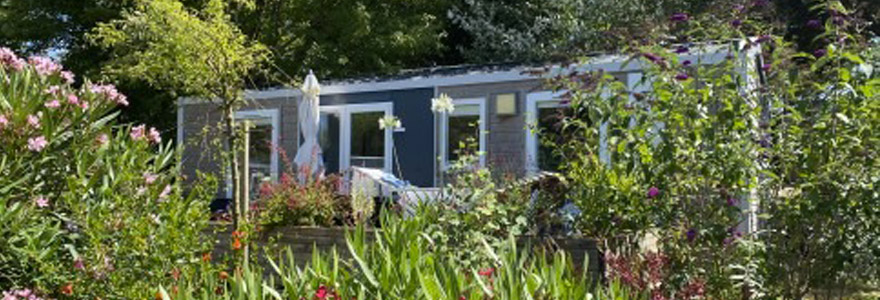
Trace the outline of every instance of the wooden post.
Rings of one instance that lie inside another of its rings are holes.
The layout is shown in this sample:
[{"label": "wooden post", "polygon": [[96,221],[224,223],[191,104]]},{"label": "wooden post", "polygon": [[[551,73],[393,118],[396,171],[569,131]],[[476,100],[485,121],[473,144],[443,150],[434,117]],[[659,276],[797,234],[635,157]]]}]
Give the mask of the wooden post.
[{"label": "wooden post", "polygon": [[[250,135],[249,135],[251,124],[251,120],[245,120],[242,122],[243,128],[243,156],[242,160],[241,185],[240,192],[241,206],[237,208],[240,212],[241,224],[248,224],[248,213],[250,201],[250,182],[249,157]],[[244,269],[248,269],[249,247],[247,241],[243,246],[243,262]]]}]

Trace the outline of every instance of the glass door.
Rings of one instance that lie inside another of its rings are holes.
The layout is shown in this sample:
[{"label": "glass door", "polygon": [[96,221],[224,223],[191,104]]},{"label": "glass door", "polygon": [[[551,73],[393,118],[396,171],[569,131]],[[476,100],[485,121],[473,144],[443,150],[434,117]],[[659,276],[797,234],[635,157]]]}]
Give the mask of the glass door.
[{"label": "glass door", "polygon": [[353,166],[380,169],[390,173],[392,164],[392,129],[379,129],[379,120],[384,117],[392,115],[392,102],[384,102],[380,103],[321,106],[321,117],[319,138],[324,154],[324,161],[328,172],[338,172],[346,170]]}]

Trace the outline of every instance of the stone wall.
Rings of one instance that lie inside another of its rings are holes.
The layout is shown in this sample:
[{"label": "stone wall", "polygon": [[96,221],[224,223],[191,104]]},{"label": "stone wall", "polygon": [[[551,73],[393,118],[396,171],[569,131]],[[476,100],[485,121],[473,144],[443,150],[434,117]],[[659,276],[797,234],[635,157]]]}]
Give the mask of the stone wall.
[{"label": "stone wall", "polygon": [[[264,249],[256,251],[260,253],[260,260],[265,269],[269,268],[263,250],[278,250],[288,246],[293,253],[297,265],[302,266],[311,261],[313,248],[328,254],[334,247],[341,257],[345,259],[349,258],[346,242],[346,232],[353,229],[342,228],[296,227],[275,227],[257,238],[257,244]],[[577,271],[582,269],[586,257],[589,261],[588,270],[595,278],[599,278],[603,271],[596,242],[589,239],[572,237],[556,238],[544,242],[533,236],[522,236],[517,239],[518,246],[521,250],[529,247],[534,251],[538,251],[542,245],[546,249],[559,249],[567,252],[571,257]],[[229,245],[231,232],[228,226],[214,225],[208,235],[213,238],[215,248],[213,256],[219,258],[231,252]],[[367,235],[368,240],[372,240],[373,236],[372,230],[368,230]]]}]

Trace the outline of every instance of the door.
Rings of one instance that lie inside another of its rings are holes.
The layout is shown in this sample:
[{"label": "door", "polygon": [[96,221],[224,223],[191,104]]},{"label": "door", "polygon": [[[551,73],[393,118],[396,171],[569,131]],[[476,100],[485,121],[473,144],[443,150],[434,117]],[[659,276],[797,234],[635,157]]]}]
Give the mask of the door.
[{"label": "door", "polygon": [[392,148],[393,142],[391,129],[379,129],[379,120],[384,117],[392,115],[393,106],[391,102],[355,104],[328,106],[321,106],[320,142],[325,156],[325,162],[328,171],[335,172],[344,171],[354,166],[378,169],[391,173],[392,167]]}]

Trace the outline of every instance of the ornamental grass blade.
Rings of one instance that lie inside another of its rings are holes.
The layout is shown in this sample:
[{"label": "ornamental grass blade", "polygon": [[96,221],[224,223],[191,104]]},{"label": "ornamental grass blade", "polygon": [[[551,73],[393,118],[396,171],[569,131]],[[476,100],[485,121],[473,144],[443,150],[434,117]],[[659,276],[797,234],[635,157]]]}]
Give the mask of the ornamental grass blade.
[{"label": "ornamental grass blade", "polygon": [[355,249],[350,241],[346,243],[349,250],[353,258],[360,267],[362,272],[367,279],[371,286],[375,288],[379,286],[379,285],[372,271],[369,266],[361,257],[359,253]]}]

